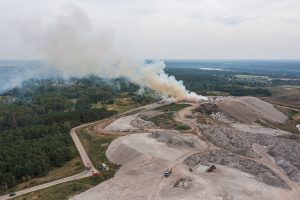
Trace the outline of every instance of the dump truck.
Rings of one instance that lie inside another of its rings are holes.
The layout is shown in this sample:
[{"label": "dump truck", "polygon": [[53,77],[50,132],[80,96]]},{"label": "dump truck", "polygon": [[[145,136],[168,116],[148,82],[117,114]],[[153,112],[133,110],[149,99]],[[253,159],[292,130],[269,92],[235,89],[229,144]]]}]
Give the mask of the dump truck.
[{"label": "dump truck", "polygon": [[86,170],[90,170],[91,168],[91,164],[89,162],[86,166]]},{"label": "dump truck", "polygon": [[172,168],[167,168],[164,173],[165,178],[166,177],[169,177],[170,176],[172,172]]}]

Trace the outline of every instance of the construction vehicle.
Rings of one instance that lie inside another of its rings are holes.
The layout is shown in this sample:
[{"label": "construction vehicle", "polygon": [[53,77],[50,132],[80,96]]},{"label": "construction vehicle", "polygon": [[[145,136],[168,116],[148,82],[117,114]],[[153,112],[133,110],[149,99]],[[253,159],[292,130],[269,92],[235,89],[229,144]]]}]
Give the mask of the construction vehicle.
[{"label": "construction vehicle", "polygon": [[9,197],[15,196],[17,194],[15,192],[11,192],[10,194],[9,192]]},{"label": "construction vehicle", "polygon": [[216,170],[216,166],[215,165],[211,165],[206,171],[207,172],[214,172],[212,171]]},{"label": "construction vehicle", "polygon": [[164,173],[165,178],[166,177],[169,177],[170,176],[172,172],[172,168],[167,168]]},{"label": "construction vehicle", "polygon": [[102,171],[108,171],[109,169],[109,168],[105,163],[101,163],[101,166],[100,167]]},{"label": "construction vehicle", "polygon": [[91,168],[91,164],[89,162],[86,166],[86,170],[90,170]]}]

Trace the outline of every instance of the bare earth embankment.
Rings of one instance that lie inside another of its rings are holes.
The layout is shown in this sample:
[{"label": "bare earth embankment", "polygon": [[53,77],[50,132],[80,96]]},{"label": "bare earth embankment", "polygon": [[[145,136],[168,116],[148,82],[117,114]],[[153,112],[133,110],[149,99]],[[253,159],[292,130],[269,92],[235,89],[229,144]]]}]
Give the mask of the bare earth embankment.
[{"label": "bare earth embankment", "polygon": [[[289,199],[293,200],[300,199],[300,149],[299,138],[286,131],[263,127],[254,123],[258,119],[284,123],[287,117],[270,104],[255,98],[249,97],[234,98],[230,97],[220,98],[182,109],[174,114],[174,119],[191,127],[189,131],[164,130],[158,129],[147,120],[147,115],[152,117],[156,115],[155,111],[144,111],[117,119],[105,128],[107,134],[121,131],[127,135],[114,140],[110,145],[106,153],[109,160],[122,165],[115,177],[87,191],[71,198],[76,200],[117,199],[127,200],[136,199],[198,199],[208,200],[223,199],[276,199],[274,200]],[[163,177],[166,168],[173,168],[171,177]],[[205,171],[213,164],[217,168],[209,173]]]}]

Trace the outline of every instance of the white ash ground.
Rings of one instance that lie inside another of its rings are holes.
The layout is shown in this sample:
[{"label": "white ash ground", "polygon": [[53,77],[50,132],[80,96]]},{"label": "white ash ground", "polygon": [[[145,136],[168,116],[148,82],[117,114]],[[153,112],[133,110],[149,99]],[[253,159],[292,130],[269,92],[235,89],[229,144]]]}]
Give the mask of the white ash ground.
[{"label": "white ash ground", "polygon": [[[299,187],[300,151],[299,138],[285,131],[278,130],[262,127],[253,123],[257,118],[263,116],[263,119],[278,121],[286,120],[285,116],[273,107],[254,98],[231,98],[243,108],[237,116],[236,111],[232,112],[228,109],[233,105],[227,96],[226,101],[222,100],[225,110],[215,110],[223,114],[213,120],[222,120],[217,125],[205,124],[196,124],[196,118],[200,113],[196,111],[192,113],[191,109],[183,109],[181,115],[190,116],[185,118],[198,134],[181,133],[173,130],[160,130],[146,124],[147,113],[143,112],[116,120],[109,127],[115,127],[110,130],[129,130],[132,134],[119,138],[112,142],[107,151],[107,156],[112,162],[122,164],[122,166],[113,178],[77,196],[72,199],[85,199],[89,200],[98,199],[176,199],[201,199],[205,200],[226,199],[256,199],[260,200],[269,199],[300,199],[300,192]],[[166,167],[173,167],[173,174],[168,178],[163,177],[163,173]],[[210,174],[205,171],[211,164],[215,164],[218,169]],[[244,119],[248,112],[251,112],[250,119]],[[267,109],[267,113],[261,115],[262,108]],[[227,115],[229,119],[235,119],[233,124],[231,120],[224,121]],[[144,129],[144,133],[133,133]],[[155,116],[155,110],[154,115],[149,110],[149,115]],[[211,101],[212,105],[217,101]],[[275,114],[280,116],[271,117]]]}]

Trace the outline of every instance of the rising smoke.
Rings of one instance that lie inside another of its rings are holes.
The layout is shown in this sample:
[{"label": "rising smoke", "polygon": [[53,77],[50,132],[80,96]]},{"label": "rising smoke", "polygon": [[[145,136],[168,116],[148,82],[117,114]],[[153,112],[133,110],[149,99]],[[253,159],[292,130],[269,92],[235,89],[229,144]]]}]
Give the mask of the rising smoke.
[{"label": "rising smoke", "polygon": [[181,80],[177,81],[174,76],[167,75],[164,71],[165,65],[163,61],[158,61],[148,64],[142,62],[138,62],[121,52],[119,52],[114,42],[112,34],[114,32],[109,28],[105,28],[97,29],[93,27],[86,13],[80,7],[73,5],[67,5],[65,8],[65,14],[58,16],[52,24],[47,25],[44,29],[39,31],[40,34],[45,34],[38,40],[34,40],[39,50],[43,51],[49,60],[61,74],[64,78],[75,77],[81,77],[93,74],[105,78],[110,78],[125,77],[131,81],[143,87],[148,87],[159,92],[165,97],[170,97],[177,101],[183,100],[194,101],[204,100],[207,98],[186,90]]}]

